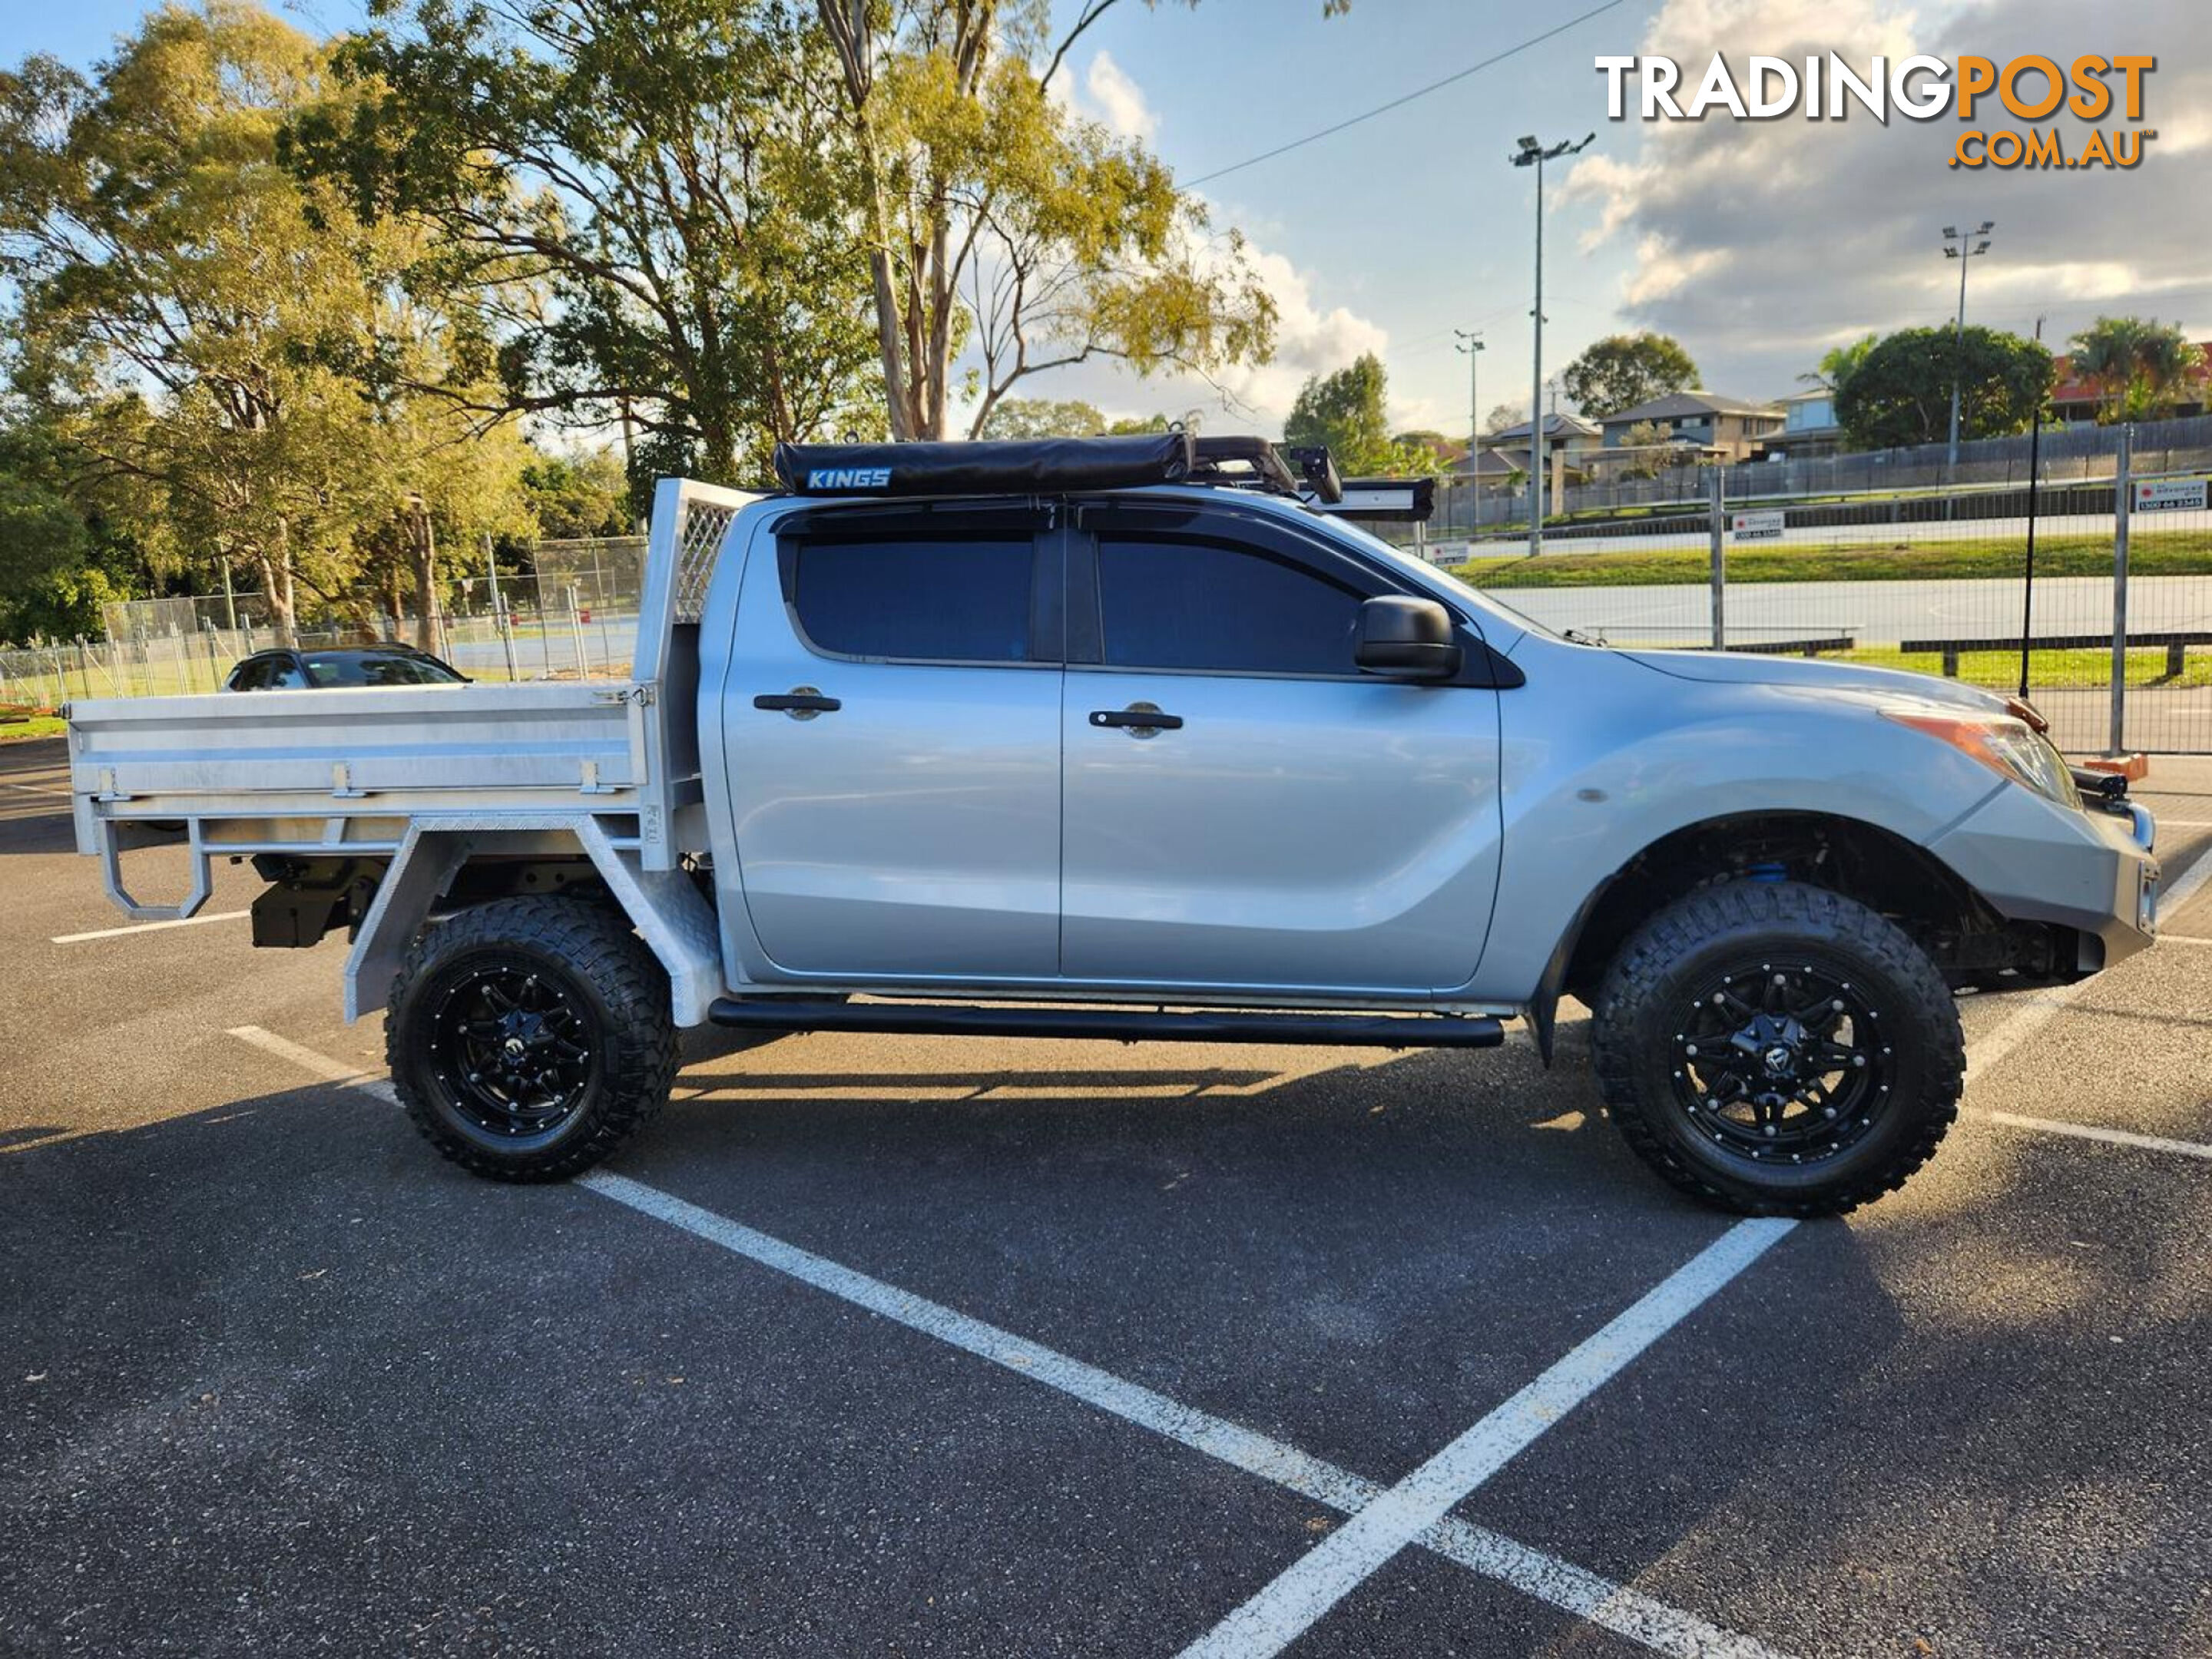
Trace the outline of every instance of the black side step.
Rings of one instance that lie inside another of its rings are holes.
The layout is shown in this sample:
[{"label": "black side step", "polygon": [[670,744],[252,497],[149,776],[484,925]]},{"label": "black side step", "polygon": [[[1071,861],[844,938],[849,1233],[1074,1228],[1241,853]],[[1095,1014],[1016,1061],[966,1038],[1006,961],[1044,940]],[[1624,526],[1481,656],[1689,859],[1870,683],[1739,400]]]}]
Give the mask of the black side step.
[{"label": "black side step", "polygon": [[710,1007],[709,1020],[723,1026],[787,1031],[858,1031],[918,1035],[1105,1038],[1124,1041],[1244,1042],[1334,1046],[1483,1048],[1500,1046],[1505,1038],[1502,1024],[1491,1017],[1347,1015],[1200,1011],[1169,1012],[1065,1006],[989,1007],[963,1005],[720,998]]}]

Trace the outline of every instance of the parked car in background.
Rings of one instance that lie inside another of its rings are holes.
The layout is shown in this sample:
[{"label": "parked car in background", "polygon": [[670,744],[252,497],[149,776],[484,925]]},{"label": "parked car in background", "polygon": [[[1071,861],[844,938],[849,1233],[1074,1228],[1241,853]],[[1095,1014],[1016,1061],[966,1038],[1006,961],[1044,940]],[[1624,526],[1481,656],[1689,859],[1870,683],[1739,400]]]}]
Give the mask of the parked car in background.
[{"label": "parked car in background", "polygon": [[403,645],[392,644],[362,647],[280,648],[257,653],[236,664],[223,684],[225,691],[244,691],[467,684],[469,678],[435,656]]}]

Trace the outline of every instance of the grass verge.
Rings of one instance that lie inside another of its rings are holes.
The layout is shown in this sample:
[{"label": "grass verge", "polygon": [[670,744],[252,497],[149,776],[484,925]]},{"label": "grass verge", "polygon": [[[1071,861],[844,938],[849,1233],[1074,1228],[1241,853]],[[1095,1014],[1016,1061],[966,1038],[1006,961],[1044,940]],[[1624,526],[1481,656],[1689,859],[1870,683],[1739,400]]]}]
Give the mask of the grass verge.
[{"label": "grass verge", "polygon": [[[2025,540],[2016,538],[1989,543],[1925,542],[1881,546],[1791,544],[1729,550],[1726,574],[1729,583],[2019,579],[2025,570]],[[1647,586],[1702,586],[1710,580],[1710,553],[1702,546],[1640,551],[1586,554],[1562,553],[1475,559],[1455,568],[1454,574],[1474,586],[1502,589]],[[2130,538],[2130,575],[2212,574],[2212,529],[2139,533]],[[2038,540],[2037,576],[2110,576],[2113,569],[2112,538],[2076,534]]]}]

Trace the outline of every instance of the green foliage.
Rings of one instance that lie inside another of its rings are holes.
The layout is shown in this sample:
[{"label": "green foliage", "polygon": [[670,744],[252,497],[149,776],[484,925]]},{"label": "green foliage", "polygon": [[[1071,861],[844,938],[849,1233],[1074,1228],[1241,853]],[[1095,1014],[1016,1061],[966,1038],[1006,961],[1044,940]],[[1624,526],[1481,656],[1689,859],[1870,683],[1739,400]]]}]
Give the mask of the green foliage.
[{"label": "green foliage", "polygon": [[1870,349],[1836,395],[1837,416],[1851,446],[1863,450],[1942,442],[1947,436],[1954,374],[1962,390],[1960,436],[1970,440],[2024,431],[2051,391],[2054,378],[2053,358],[2041,343],[2011,334],[1970,325],[1956,345],[1949,327],[1917,328],[1892,333]]},{"label": "green foliage", "polygon": [[1234,232],[1215,234],[1200,201],[1176,191],[1168,168],[1142,145],[1079,117],[1047,90],[1070,45],[1113,1],[1088,0],[1057,46],[1047,40],[1051,8],[1042,0],[1000,6],[990,0],[817,0],[816,11],[840,70],[834,84],[849,139],[848,210],[861,229],[890,431],[900,439],[948,436],[955,362],[969,348],[979,363],[969,436],[985,430],[998,403],[1027,375],[1097,357],[1117,361],[1141,376],[1174,368],[1207,375],[1235,363],[1265,362],[1272,351],[1277,310]]},{"label": "green foliage", "polygon": [[1799,380],[1818,386],[1832,393],[1838,392],[1877,345],[1879,336],[1870,332],[1856,341],[1828,349],[1819,361],[1814,372],[1799,375]]},{"label": "green foliage", "polygon": [[[988,416],[980,435],[994,439],[1024,439],[1101,435],[1108,430],[1106,418],[1094,404],[1080,400],[1006,398],[998,403]],[[1160,429],[1165,430],[1165,419],[1162,416]]]},{"label": "green foliage", "polygon": [[[513,429],[488,418],[491,326],[480,306],[494,289],[440,286],[441,266],[419,222],[361,222],[331,182],[301,179],[277,160],[284,123],[343,101],[327,85],[327,50],[251,4],[215,0],[203,10],[157,10],[90,82],[46,59],[0,76],[0,274],[12,285],[18,412],[10,434],[36,429],[48,461],[40,477],[67,495],[104,550],[129,545],[147,574],[216,586],[225,567],[264,594],[280,629],[290,626],[300,585],[328,597],[392,563],[410,532],[422,544],[407,554],[422,592],[436,580],[425,525],[464,548],[484,533],[527,532],[531,522],[518,489],[522,453]],[[100,585],[76,579],[66,600],[81,616]]]},{"label": "green foliage", "polygon": [[0,476],[0,641],[72,638],[81,634],[99,635],[100,603],[118,596],[93,559],[93,539],[81,514],[60,495],[16,477]]},{"label": "green foliage", "polygon": [[2169,414],[2194,386],[2200,398],[2206,367],[2203,349],[2191,342],[2180,326],[2128,316],[2100,318],[2073,338],[2072,374],[2098,388],[2100,399],[2098,419],[2104,423],[2156,418]]},{"label": "green foliage", "polygon": [[631,532],[628,485],[619,456],[603,447],[571,457],[538,453],[521,467],[520,483],[539,534],[552,540],[627,535]]},{"label": "green foliage", "polygon": [[1592,344],[1562,372],[1561,385],[1582,414],[1598,421],[1699,382],[1697,366],[1680,343],[1670,337],[1646,331],[1607,337]]},{"label": "green foliage", "polygon": [[523,290],[496,315],[501,410],[530,410],[599,426],[625,410],[641,431],[675,440],[706,477],[733,482],[761,474],[775,441],[817,436],[866,398],[873,348],[862,260],[843,199],[848,159],[826,99],[836,70],[818,31],[776,0],[670,0],[647,8],[553,0],[517,10],[463,0],[374,0],[374,25],[342,45],[336,63],[348,94],[299,114],[287,131],[287,155],[308,177],[339,182],[364,220],[418,222],[434,232],[431,279]]},{"label": "green foliage", "polygon": [[1340,476],[1425,476],[1439,470],[1437,454],[1422,445],[1392,438],[1386,419],[1387,374],[1379,358],[1370,352],[1329,375],[1309,377],[1297,396],[1285,426],[1284,445],[1288,448],[1319,445],[1328,448]]},{"label": "green foliage", "polygon": [[1107,435],[1137,435],[1170,431],[1173,424],[1164,413],[1156,413],[1148,417],[1123,417],[1114,420],[1106,428]]}]

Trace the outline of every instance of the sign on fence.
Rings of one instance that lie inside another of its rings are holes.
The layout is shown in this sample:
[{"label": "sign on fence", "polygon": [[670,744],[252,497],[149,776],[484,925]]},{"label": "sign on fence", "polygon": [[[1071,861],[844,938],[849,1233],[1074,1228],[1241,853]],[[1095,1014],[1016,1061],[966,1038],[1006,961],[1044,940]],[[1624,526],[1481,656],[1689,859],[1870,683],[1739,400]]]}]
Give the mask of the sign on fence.
[{"label": "sign on fence", "polygon": [[2141,480],[2135,483],[2132,510],[2136,514],[2206,510],[2208,502],[2208,480],[2203,477]]},{"label": "sign on fence", "polygon": [[1780,541],[1783,538],[1786,514],[1780,510],[1735,512],[1731,518],[1731,530],[1735,541]]}]

